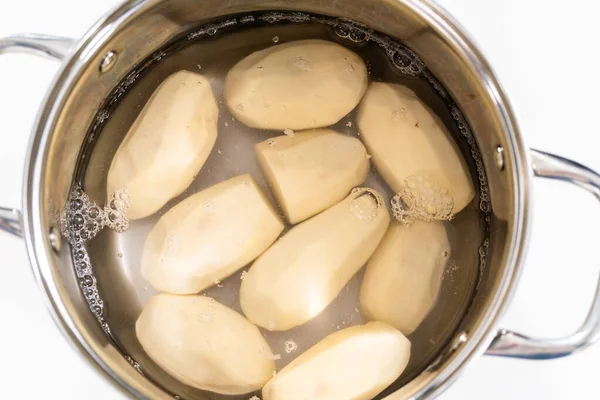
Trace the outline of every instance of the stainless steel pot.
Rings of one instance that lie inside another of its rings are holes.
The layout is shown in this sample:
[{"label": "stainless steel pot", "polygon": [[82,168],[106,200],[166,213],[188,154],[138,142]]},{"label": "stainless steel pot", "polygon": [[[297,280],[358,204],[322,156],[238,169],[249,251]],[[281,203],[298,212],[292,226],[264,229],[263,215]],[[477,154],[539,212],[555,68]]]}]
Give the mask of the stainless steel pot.
[{"label": "stainless steel pot", "polygon": [[106,336],[87,306],[78,286],[68,245],[62,245],[56,224],[56,212],[65,204],[76,166],[77,157],[85,143],[85,135],[103,101],[128,71],[168,40],[203,23],[226,15],[265,10],[295,10],[353,19],[398,39],[413,49],[449,91],[463,111],[472,128],[482,155],[489,183],[492,214],[488,262],[472,305],[453,340],[435,362],[411,382],[387,398],[394,399],[422,399],[436,397],[458,377],[466,365],[484,353],[498,356],[541,359],[565,356],[589,346],[600,337],[600,285],[597,290],[587,318],[575,333],[567,337],[551,340],[537,339],[499,328],[499,319],[511,299],[522,268],[529,230],[531,179],[536,176],[567,181],[584,188],[600,199],[600,176],[577,163],[525,147],[509,104],[489,65],[458,25],[438,6],[428,0],[299,0],[294,2],[278,0],[131,0],[104,17],[80,41],[36,35],[22,35],[0,38],[0,54],[9,51],[26,51],[62,60],[62,66],[38,115],[30,145],[24,178],[23,211],[0,208],[0,229],[25,238],[33,271],[57,324],[64,334],[92,364],[130,395],[141,398],[172,398],[161,387],[136,371]]}]

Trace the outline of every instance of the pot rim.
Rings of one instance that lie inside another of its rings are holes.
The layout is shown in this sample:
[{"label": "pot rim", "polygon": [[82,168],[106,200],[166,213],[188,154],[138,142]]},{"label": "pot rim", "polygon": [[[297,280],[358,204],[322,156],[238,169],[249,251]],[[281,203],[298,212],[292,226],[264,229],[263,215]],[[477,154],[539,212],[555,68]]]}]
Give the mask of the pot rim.
[{"label": "pot rim", "polygon": [[[162,0],[129,0],[103,16],[79,41],[70,58],[64,62],[49,90],[38,113],[30,141],[26,161],[23,186],[23,227],[28,256],[34,276],[43,293],[46,304],[56,324],[70,344],[116,386],[125,393],[144,398],[149,394],[140,386],[128,382],[115,371],[119,370],[113,361],[104,359],[94,350],[95,346],[78,330],[78,323],[61,300],[61,293],[55,281],[60,279],[50,265],[49,258],[52,252],[41,218],[41,180],[49,154],[48,144],[59,116],[81,72],[93,56],[94,50],[123,24],[132,20]],[[402,2],[425,19],[429,25],[448,41],[463,59],[467,60],[494,102],[506,135],[505,155],[515,155],[505,160],[507,164],[511,163],[514,183],[514,211],[512,229],[508,234],[512,239],[504,276],[485,315],[478,324],[475,332],[469,332],[468,340],[452,360],[424,387],[411,398],[422,399],[438,397],[463,372],[466,365],[485,352],[497,332],[499,318],[503,314],[512,298],[521,273],[530,229],[530,202],[528,188],[532,176],[529,152],[519,132],[514,112],[506,95],[488,62],[462,27],[440,6],[429,0],[397,0]]]}]

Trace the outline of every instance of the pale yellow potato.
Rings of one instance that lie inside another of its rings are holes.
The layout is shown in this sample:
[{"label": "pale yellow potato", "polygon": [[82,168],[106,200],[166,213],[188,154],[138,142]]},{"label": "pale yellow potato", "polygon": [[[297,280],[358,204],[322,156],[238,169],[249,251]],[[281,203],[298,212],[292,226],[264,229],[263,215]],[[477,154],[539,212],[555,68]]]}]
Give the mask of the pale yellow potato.
[{"label": "pale yellow potato", "polygon": [[363,60],[357,55],[339,44],[322,40],[301,40],[273,46],[254,52],[236,64],[226,76],[224,94],[226,103],[233,116],[248,126],[263,129],[286,129],[301,130],[328,126],[337,122],[356,107],[367,87],[367,71]]},{"label": "pale yellow potato", "polygon": [[369,171],[369,164],[365,147],[358,139],[338,133],[330,128],[310,131],[298,132],[292,137],[286,135],[270,139],[256,145],[255,149],[260,166],[289,222],[295,224],[320,212],[345,198],[352,188],[364,183]]},{"label": "pale yellow potato", "polygon": [[152,360],[169,374],[183,383],[196,388],[223,394],[234,395],[244,394],[260,389],[271,377],[276,368],[271,350],[258,329],[241,315],[211,298],[203,296],[179,296],[167,294],[160,294],[153,297],[144,308],[136,323],[136,335],[144,350]]},{"label": "pale yellow potato", "polygon": [[128,219],[139,219],[153,214],[170,200],[183,192],[191,183],[204,164],[216,141],[217,131],[218,107],[209,82],[204,76],[187,71],[179,71],[166,79],[154,92],[129,130],[114,156],[108,173],[107,184],[107,193],[109,197],[118,190],[125,189],[129,195],[130,205],[126,213]]},{"label": "pale yellow potato", "polygon": [[450,192],[454,202],[453,213],[458,213],[473,199],[475,192],[469,171],[458,147],[442,122],[416,95],[413,91],[401,85],[386,83],[372,82],[360,104],[357,117],[359,132],[379,173],[395,192],[400,192],[404,187],[404,180],[412,176],[424,177]]},{"label": "pale yellow potato", "polygon": [[409,361],[411,344],[409,340],[392,326],[382,322],[371,322],[365,325],[351,327],[331,334],[312,347],[284,368],[264,386],[262,392],[264,400],[370,400],[392,383],[401,375]]},{"label": "pale yellow potato", "polygon": [[156,290],[177,294],[188,294],[200,292],[232,274],[242,267],[251,262],[272,244],[283,230],[284,226],[273,207],[250,175],[241,175],[219,183],[200,192],[186,199],[171,209],[161,217],[146,239],[142,257],[142,274]]},{"label": "pale yellow potato", "polygon": [[243,312],[253,323],[270,330],[280,331],[289,329],[304,323],[317,315],[330,304],[354,274],[364,265],[379,243],[387,228],[390,218],[387,210],[380,195],[371,188],[356,189],[344,200],[314,217],[294,227],[257,259],[242,282],[240,290],[240,301]]},{"label": "pale yellow potato", "polygon": [[442,275],[451,254],[451,247],[445,224],[439,221],[430,222],[416,221],[412,226],[407,227],[399,223],[392,223],[376,251],[369,260],[360,290],[360,305],[363,312],[368,318],[379,321],[383,321],[395,327],[406,335],[411,334],[427,316],[437,299],[441,287]]}]

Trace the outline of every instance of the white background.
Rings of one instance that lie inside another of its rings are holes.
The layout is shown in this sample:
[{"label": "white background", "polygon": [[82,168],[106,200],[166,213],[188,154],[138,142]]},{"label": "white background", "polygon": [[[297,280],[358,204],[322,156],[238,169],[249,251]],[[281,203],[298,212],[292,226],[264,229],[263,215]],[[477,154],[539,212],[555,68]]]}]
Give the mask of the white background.
[{"label": "white background", "polygon": [[[591,0],[439,0],[469,32],[490,60],[509,95],[519,116],[523,134],[529,146],[555,152],[600,170],[598,118],[600,114],[600,78],[598,2]],[[564,184],[537,180],[531,190],[534,197],[534,225],[527,263],[516,297],[503,321],[505,327],[540,336],[554,336],[569,333],[584,318],[598,276],[600,207],[591,197]],[[23,242],[0,233],[0,398],[48,399],[122,399],[121,395],[98,375],[71,349],[55,327],[42,301],[30,270]],[[474,362],[458,382],[440,397],[445,400],[566,399],[600,399],[600,344],[586,351],[561,360],[534,362],[484,357]],[[0,205],[20,207],[22,169],[29,133],[37,110],[57,68],[56,63],[21,55],[0,56]],[[0,33],[35,32],[80,37],[106,11],[117,4],[117,0],[78,1],[74,0],[44,0],[16,1],[0,0]]]}]

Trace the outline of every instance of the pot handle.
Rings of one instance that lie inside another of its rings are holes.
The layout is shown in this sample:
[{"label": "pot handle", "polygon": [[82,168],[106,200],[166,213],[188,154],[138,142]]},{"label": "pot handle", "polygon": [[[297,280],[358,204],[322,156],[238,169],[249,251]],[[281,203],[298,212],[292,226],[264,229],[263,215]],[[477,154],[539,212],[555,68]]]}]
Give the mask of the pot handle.
[{"label": "pot handle", "polygon": [[[73,39],[61,37],[36,34],[16,34],[18,35],[0,36],[0,55],[7,53],[29,53],[51,59],[62,60],[67,56],[76,43]],[[5,231],[19,237],[22,237],[22,218],[20,210],[10,208],[0,207],[0,231]]]},{"label": "pot handle", "polygon": [[[503,329],[499,331],[485,354],[499,356],[538,360],[556,358],[566,356],[590,346],[600,338],[600,280],[597,285],[596,290],[592,304],[585,320],[579,329],[572,335],[556,339],[546,339],[532,338],[518,333]],[[600,175],[586,167],[575,162],[558,156],[531,149],[531,154],[533,162],[532,166],[535,176],[545,178],[561,180],[574,184],[588,191],[600,201]]]}]

